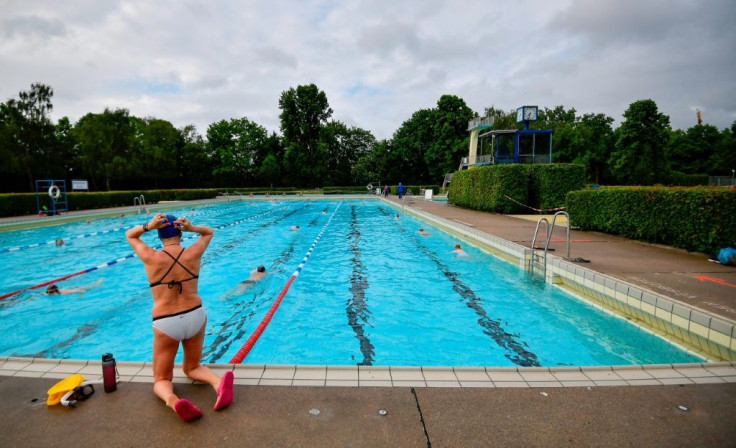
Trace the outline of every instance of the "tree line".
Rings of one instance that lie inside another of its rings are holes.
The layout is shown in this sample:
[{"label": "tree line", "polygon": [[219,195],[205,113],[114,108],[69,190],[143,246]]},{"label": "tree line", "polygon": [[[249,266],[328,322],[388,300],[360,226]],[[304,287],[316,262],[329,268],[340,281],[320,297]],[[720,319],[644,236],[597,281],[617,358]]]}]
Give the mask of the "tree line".
[{"label": "tree line", "polygon": [[[66,116],[51,122],[53,88],[37,83],[0,105],[0,191],[15,192],[34,191],[36,179],[88,179],[92,191],[123,189],[274,186],[313,187],[360,185],[379,181],[386,183],[440,184],[445,174],[457,170],[461,158],[468,155],[469,137],[468,121],[480,116],[455,95],[442,95],[434,108],[416,110],[394,133],[391,139],[377,140],[370,131],[335,120],[326,94],[313,84],[296,86],[280,94],[280,135],[244,117],[211,123],[203,136],[191,125],[178,128],[162,118],[132,116],[127,109],[106,109],[100,113],[88,113],[73,124]],[[614,119],[603,114],[578,115],[574,108],[542,108],[532,128],[553,130],[553,161],[586,165],[590,182],[622,185],[670,183],[679,175],[696,174],[729,175],[736,166],[736,123],[721,131],[710,125],[695,125],[687,130],[671,130],[668,116],[660,112],[653,100],[639,100],[630,105],[619,128],[613,129]],[[495,118],[494,129],[518,129],[514,112],[488,107],[483,115]]]}]

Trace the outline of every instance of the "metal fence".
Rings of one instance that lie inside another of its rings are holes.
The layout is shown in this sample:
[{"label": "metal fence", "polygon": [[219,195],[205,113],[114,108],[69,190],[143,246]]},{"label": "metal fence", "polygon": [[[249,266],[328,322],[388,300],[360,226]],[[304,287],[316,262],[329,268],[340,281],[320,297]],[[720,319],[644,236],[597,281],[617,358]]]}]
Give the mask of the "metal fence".
[{"label": "metal fence", "polygon": [[736,178],[733,176],[709,176],[708,185],[711,186],[736,186]]}]

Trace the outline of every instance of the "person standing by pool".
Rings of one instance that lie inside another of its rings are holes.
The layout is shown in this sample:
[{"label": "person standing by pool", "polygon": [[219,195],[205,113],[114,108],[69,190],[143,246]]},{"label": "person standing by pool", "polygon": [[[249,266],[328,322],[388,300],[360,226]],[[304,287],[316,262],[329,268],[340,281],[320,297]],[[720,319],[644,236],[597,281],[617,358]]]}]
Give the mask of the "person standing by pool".
[{"label": "person standing by pool", "polygon": [[[190,401],[179,397],[175,394],[172,382],[174,363],[180,342],[184,349],[183,371],[191,379],[210,384],[217,393],[217,400],[213,410],[218,411],[227,407],[233,399],[233,372],[228,370],[220,379],[208,368],[200,364],[206,324],[206,314],[202,306],[202,300],[198,293],[198,276],[202,256],[212,239],[214,231],[211,227],[194,225],[187,219],[159,213],[154,216],[152,221],[133,227],[126,232],[127,241],[143,263],[153,298],[152,316],[154,337],[153,350],[154,393],[173,409],[182,420],[189,421],[200,418],[203,412]],[[140,239],[143,233],[156,228],[164,248],[158,251],[150,247]],[[182,232],[200,233],[200,238],[187,249],[180,246]]]},{"label": "person standing by pool", "polygon": [[400,199],[402,199],[403,194],[404,190],[404,185],[403,187],[402,183],[399,183],[397,187],[398,197]]},{"label": "person standing by pool", "polygon": [[389,194],[389,186],[387,185],[385,185],[383,192],[384,197],[386,197],[387,198]]}]

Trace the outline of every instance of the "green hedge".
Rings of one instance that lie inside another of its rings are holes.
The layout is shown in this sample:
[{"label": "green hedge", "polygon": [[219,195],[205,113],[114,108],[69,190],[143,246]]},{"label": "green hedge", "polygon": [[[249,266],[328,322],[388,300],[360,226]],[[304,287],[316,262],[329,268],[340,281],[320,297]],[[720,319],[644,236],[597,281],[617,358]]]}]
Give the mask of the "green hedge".
[{"label": "green hedge", "polygon": [[[339,187],[325,187],[321,190],[323,194],[368,194],[369,192],[366,186],[345,186]],[[377,186],[373,187],[377,189]]]},{"label": "green hedge", "polygon": [[522,204],[539,209],[547,209],[564,206],[565,196],[569,191],[583,188],[585,179],[585,168],[579,165],[563,164],[542,164],[538,165],[518,164],[506,164],[481,167],[456,172],[452,179],[448,193],[449,202],[459,206],[504,214],[529,213],[529,209],[507,198],[510,197]]},{"label": "green hedge", "polygon": [[709,181],[709,176],[706,174],[686,174],[676,171],[670,172],[669,180],[668,184],[672,186],[707,186]]},{"label": "green hedge", "polygon": [[627,238],[668,245],[692,251],[716,254],[720,248],[736,246],[736,191],[727,188],[689,187],[606,187],[595,190],[572,191],[567,196],[567,209],[573,225],[585,230],[593,230],[622,236]]},{"label": "green hedge", "polygon": [[[202,189],[198,190],[142,190],[99,192],[67,192],[67,204],[70,211],[107,208],[134,205],[134,198],[143,195],[147,204],[154,204],[161,201],[190,200],[214,198],[218,193],[218,189]],[[31,215],[37,213],[37,198],[35,193],[10,193],[8,194],[0,194],[0,217]],[[44,193],[39,193],[38,198],[41,205],[51,209],[51,202],[49,196]]]},{"label": "green hedge", "polygon": [[[36,195],[29,193],[8,193],[6,194],[0,194],[0,217],[29,215],[37,213]],[[41,204],[46,205],[49,200],[48,196],[44,195],[46,201]]]}]

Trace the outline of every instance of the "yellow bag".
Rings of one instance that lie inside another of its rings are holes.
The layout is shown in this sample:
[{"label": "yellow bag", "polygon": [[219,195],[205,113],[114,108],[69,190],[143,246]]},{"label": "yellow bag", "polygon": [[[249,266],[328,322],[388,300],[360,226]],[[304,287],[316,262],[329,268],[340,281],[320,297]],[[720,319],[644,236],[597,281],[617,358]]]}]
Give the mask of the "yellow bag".
[{"label": "yellow bag", "polygon": [[79,374],[74,374],[60,381],[50,388],[47,393],[48,394],[47,405],[50,406],[60,403],[64,395],[78,387],[84,380],[83,376]]}]

